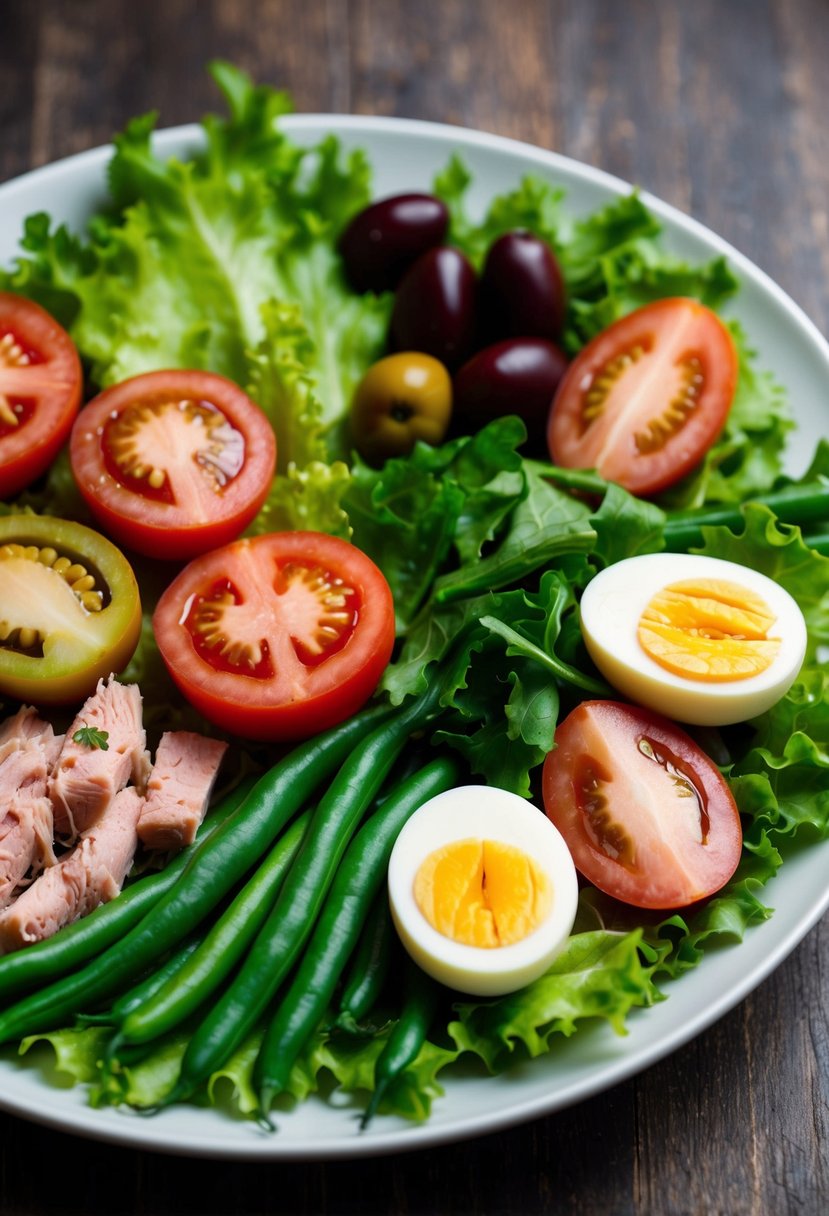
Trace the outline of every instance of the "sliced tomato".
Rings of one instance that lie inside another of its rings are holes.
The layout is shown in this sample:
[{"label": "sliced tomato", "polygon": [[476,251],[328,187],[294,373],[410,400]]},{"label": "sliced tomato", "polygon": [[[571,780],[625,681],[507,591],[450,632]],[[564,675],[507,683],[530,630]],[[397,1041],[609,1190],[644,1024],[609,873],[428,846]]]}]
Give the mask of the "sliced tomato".
[{"label": "sliced tomato", "polygon": [[62,704],[80,701],[93,691],[99,679],[124,669],[136,648],[141,628],[141,606],[137,582],[128,561],[112,543],[93,530],[76,523],[39,515],[11,515],[0,518],[0,695],[35,704]]},{"label": "sliced tomato", "polygon": [[545,759],[542,782],[545,811],[567,843],[579,872],[598,889],[626,903],[642,908],[667,909],[687,906],[718,891],[734,873],[741,854],[742,836],[739,814],[732,795],[719,770],[689,736],[670,721],[640,708],[608,701],[583,702],[556,730],[554,750]]},{"label": "sliced tomato", "polygon": [[258,740],[297,740],[340,722],[356,711],[372,694],[389,659],[394,641],[394,609],[390,589],[378,567],[356,547],[333,536],[312,532],[292,532],[249,537],[192,561],[161,596],[153,619],[154,633],[163,658],[181,692],[206,718],[234,734]]},{"label": "sliced tomato", "polygon": [[7,498],[17,493],[45,471],[67,439],[81,402],[83,376],[78,353],[68,333],[38,304],[11,293],[0,293],[0,497]]},{"label": "sliced tomato", "polygon": [[553,462],[567,468],[595,468],[602,476],[637,494],[650,495],[674,483],[696,466],[719,435],[726,420],[737,386],[738,360],[730,333],[710,309],[690,298],[671,298],[652,303],[627,315],[594,338],[571,363],[554,397],[548,424],[548,445]]},{"label": "sliced tomato", "polygon": [[274,475],[276,448],[274,432],[263,412],[235,383],[217,375],[192,369],[150,372],[130,379],[101,392],[79,415],[72,430],[70,453],[73,474],[92,514],[103,529],[124,545],[148,556],[185,560],[231,540],[241,533],[262,506]]}]

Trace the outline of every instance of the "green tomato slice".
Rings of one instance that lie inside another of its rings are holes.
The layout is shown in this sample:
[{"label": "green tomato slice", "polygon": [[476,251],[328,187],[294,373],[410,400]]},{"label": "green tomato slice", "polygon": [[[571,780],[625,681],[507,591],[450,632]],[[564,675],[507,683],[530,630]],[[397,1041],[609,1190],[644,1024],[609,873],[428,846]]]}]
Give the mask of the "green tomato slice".
[{"label": "green tomato slice", "polygon": [[124,669],[136,648],[141,628],[141,607],[138,586],[129,562],[110,541],[83,525],[51,517],[32,515],[12,515],[0,518],[0,695],[37,704],[63,704],[81,700],[93,691],[99,679]]}]

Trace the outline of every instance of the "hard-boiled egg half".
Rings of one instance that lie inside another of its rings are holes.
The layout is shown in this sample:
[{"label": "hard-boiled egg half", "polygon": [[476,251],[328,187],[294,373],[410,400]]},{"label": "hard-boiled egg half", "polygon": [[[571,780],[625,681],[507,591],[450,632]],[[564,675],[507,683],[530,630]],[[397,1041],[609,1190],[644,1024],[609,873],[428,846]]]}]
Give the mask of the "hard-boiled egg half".
[{"label": "hard-boiled egg half", "polygon": [[499,995],[521,988],[544,973],[562,949],[572,929],[577,903],[577,878],[572,858],[558,830],[537,808],[516,795],[490,786],[460,786],[432,798],[414,813],[400,833],[389,861],[388,882],[392,917],[405,949],[423,970],[448,987],[474,995]]},{"label": "hard-boiled egg half", "polygon": [[662,553],[628,558],[604,569],[588,584],[581,601],[581,628],[589,654],[606,679],[632,701],[680,721],[700,725],[722,725],[748,720],[765,711],[784,695],[797,677],[806,651],[806,626],[799,605],[781,586],[758,572],[731,562],[705,556]]}]

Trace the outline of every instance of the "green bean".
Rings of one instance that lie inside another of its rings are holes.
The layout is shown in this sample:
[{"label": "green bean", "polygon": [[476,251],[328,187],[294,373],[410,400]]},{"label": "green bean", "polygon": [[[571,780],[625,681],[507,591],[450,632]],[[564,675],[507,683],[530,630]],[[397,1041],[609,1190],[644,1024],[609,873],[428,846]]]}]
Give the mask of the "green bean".
[{"label": "green bean", "polygon": [[456,785],[460,772],[459,764],[452,758],[437,759],[393,789],[380,808],[364,824],[348,848],[339,867],[298,970],[267,1029],[254,1069],[254,1082],[260,1096],[260,1114],[266,1119],[273,1096],[285,1090],[295,1060],[322,1018],[344,966],[353,951],[370,906],[386,877],[391,851],[403,825],[424,802]]},{"label": "green bean", "polygon": [[[829,553],[829,534],[826,529],[829,518],[829,477],[818,475],[806,482],[790,484],[769,492],[756,501],[768,507],[781,522],[802,527],[804,543],[824,554]],[[674,552],[685,552],[703,541],[703,527],[724,526],[734,531],[743,530],[743,516],[740,506],[745,504],[704,506],[666,512],[664,526],[665,549]],[[531,462],[535,471],[541,476],[564,489],[599,497],[606,493],[610,483],[591,470],[566,469],[538,462]]]},{"label": "green bean", "polygon": [[209,932],[185,961],[183,968],[172,974],[141,1006],[129,1011],[122,1020],[113,1051],[119,1051],[121,1044],[145,1043],[166,1033],[197,1009],[220,985],[236,965],[268,916],[276,896],[299,849],[310,818],[310,812],[306,812],[293,822]]},{"label": "green bean", "polygon": [[164,1104],[188,1098],[237,1048],[264,1013],[310,933],[343,852],[361,817],[371,804],[413,730],[424,724],[439,702],[440,686],[436,681],[423,696],[376,729],[347,758],[318,805],[299,855],[270,915],[233,982],[215,1004],[192,1037],[182,1062],[180,1075]]},{"label": "green bean", "polygon": [[[821,477],[816,480],[769,492],[758,501],[769,508],[781,522],[799,525],[815,524],[829,520],[829,479]],[[710,526],[725,526],[741,532],[744,525],[740,506],[717,506],[698,508],[668,513],[664,526],[665,546],[670,551],[683,551],[702,542],[702,528]]]},{"label": "green bean", "polygon": [[375,898],[349,968],[332,1028],[354,1036],[368,1036],[373,1031],[363,1029],[359,1024],[374,1008],[380,996],[388,975],[395,933],[391,918],[386,890],[382,888]]},{"label": "green bean", "polygon": [[242,803],[255,785],[255,780],[249,777],[225,796],[208,814],[198,831],[195,842],[172,859],[163,870],[138,879],[130,884],[112,901],[101,905],[84,918],[62,929],[49,939],[0,958],[0,1002],[6,1002],[42,984],[53,981],[77,969],[118,941],[139,923],[179,879],[197,849]]},{"label": "green bean", "polygon": [[118,1025],[134,1011],[141,1008],[170,978],[174,978],[180,972],[199,944],[200,938],[194,937],[178,948],[160,965],[153,970],[138,983],[124,992],[108,1010],[93,1014],[78,1014],[77,1021],[84,1025]]},{"label": "green bean", "polygon": [[375,1064],[374,1077],[374,1091],[360,1124],[361,1130],[367,1126],[392,1084],[417,1057],[426,1040],[443,992],[443,988],[407,957],[405,961],[403,1007],[400,1016]]},{"label": "green bean", "polygon": [[61,1024],[89,1004],[110,997],[193,930],[264,853],[286,822],[291,818],[377,722],[387,720],[391,710],[377,706],[298,746],[259,780],[243,803],[194,851],[182,875],[153,908],[127,935],[84,968],[29,996],[0,1013],[0,1042],[7,1042]]}]

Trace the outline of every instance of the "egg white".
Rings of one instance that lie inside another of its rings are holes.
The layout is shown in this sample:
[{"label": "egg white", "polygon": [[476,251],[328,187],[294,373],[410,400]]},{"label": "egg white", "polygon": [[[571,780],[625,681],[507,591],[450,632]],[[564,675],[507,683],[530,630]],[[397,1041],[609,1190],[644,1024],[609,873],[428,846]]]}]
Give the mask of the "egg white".
[{"label": "egg white", "polygon": [[[788,691],[798,674],[805,655],[807,639],[805,621],[797,602],[778,584],[758,572],[729,561],[698,555],[659,553],[628,558],[603,570],[587,585],[581,600],[581,629],[589,654],[606,679],[630,700],[669,717],[694,725],[724,725],[751,719],[772,706]],[[674,582],[702,578],[728,580],[760,595],[776,618],[767,635],[780,640],[780,649],[770,666],[753,677],[720,682],[696,681],[667,671],[648,655],[638,640],[637,632],[641,616],[655,594]]]},{"label": "egg white", "polygon": [[[493,787],[470,785],[454,788],[427,801],[408,821],[396,841],[389,863],[388,882],[391,913],[399,936],[408,953],[425,972],[452,989],[474,995],[501,995],[525,986],[544,973],[567,942],[575,918],[578,893],[576,870],[564,840],[545,814],[519,796]],[[420,910],[414,896],[415,875],[429,854],[451,843],[470,838],[493,840],[514,846],[533,859],[552,884],[551,910],[542,922],[522,940],[509,945],[490,948],[467,945],[448,938],[434,928]]]}]

